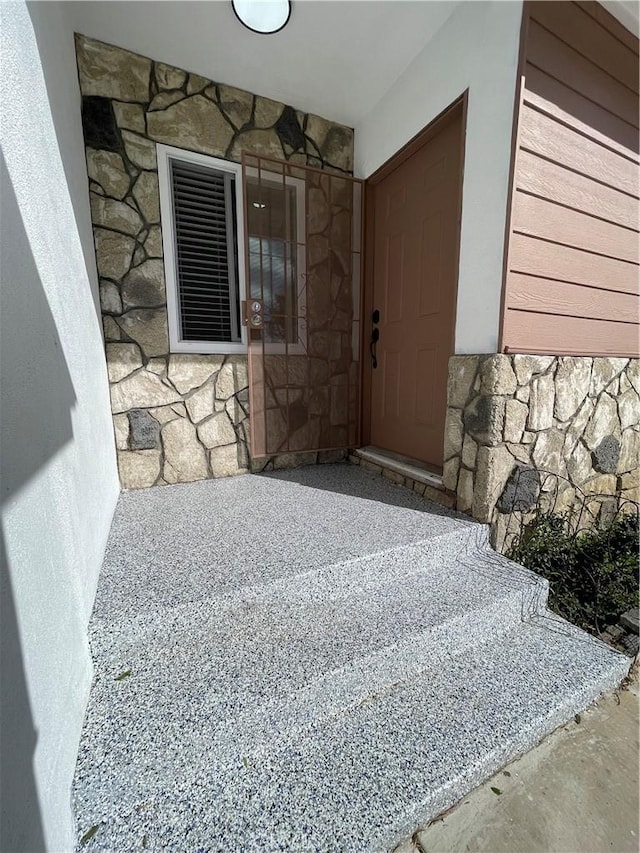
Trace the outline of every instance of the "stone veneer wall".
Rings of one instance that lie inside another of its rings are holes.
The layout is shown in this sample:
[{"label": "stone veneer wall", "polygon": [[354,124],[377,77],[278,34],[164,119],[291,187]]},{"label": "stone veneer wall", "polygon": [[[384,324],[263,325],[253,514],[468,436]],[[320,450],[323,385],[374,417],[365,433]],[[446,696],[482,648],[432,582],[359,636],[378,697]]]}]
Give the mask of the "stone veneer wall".
[{"label": "stone veneer wall", "polygon": [[636,501],[640,500],[640,360],[623,358],[500,355],[454,356],[450,360],[443,485],[456,494],[458,509],[492,525],[493,543],[500,548],[504,543],[508,512],[514,508],[514,492],[518,481],[517,504],[535,503],[545,478],[517,473],[524,469],[539,469],[560,475],[557,506],[558,511],[569,507],[576,496],[576,487],[588,494],[618,495]]},{"label": "stone veneer wall", "polygon": [[[76,44],[92,216],[119,471],[122,487],[132,488],[232,475],[253,468],[248,451],[248,386],[246,356],[169,354],[169,347],[156,152],[158,142],[239,162],[242,150],[349,175],[353,167],[353,130],[285,105],[79,35]],[[262,461],[260,470],[275,463]]]}]

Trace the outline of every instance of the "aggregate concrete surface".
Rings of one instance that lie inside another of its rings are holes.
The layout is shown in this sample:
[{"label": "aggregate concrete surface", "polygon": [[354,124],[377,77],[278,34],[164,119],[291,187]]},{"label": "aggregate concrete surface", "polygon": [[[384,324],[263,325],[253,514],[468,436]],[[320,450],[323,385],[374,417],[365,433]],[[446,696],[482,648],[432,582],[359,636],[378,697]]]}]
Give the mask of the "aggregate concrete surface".
[{"label": "aggregate concrete surface", "polygon": [[435,815],[621,680],[628,667],[628,659],[546,611],[547,583],[489,549],[485,527],[446,511],[383,479],[343,464],[125,493],[121,496],[107,549],[89,632],[95,675],[81,741],[73,792],[80,848],[116,852],[142,849],[188,851],[388,851],[417,824]]},{"label": "aggregate concrete surface", "polygon": [[549,853],[636,853],[640,848],[639,755],[639,691],[637,677],[628,689],[606,695],[580,715],[580,722],[572,721],[549,735],[543,742],[509,765],[465,798],[460,805],[425,829],[416,833],[414,843],[407,841],[397,849],[397,853]]}]

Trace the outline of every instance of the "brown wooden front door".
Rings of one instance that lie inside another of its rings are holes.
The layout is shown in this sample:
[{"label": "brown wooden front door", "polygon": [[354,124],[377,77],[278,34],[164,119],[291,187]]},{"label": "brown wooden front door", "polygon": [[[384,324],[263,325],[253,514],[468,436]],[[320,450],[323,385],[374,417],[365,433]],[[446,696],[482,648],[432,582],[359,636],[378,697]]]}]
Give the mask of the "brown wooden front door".
[{"label": "brown wooden front door", "polygon": [[371,323],[371,332],[378,328],[378,340],[372,348],[378,366],[371,368],[371,444],[438,467],[442,465],[447,386],[448,360],[453,351],[457,278],[463,133],[463,112],[461,104],[442,118],[415,151],[399,153],[396,167],[393,160],[384,168],[383,177],[372,185],[373,226],[372,275],[373,285],[372,316],[364,320]]}]

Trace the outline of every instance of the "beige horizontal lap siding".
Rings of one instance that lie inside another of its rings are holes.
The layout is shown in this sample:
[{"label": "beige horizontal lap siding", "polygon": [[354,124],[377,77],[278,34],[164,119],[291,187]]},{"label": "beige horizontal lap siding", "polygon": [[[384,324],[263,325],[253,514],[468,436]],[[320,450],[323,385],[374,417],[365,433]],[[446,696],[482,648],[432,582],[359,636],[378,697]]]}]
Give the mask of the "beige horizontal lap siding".
[{"label": "beige horizontal lap siding", "polygon": [[638,78],[638,40],[595,2],[535,2],[526,5],[520,94],[504,291],[501,344],[504,351],[626,355],[640,355],[639,213]]}]

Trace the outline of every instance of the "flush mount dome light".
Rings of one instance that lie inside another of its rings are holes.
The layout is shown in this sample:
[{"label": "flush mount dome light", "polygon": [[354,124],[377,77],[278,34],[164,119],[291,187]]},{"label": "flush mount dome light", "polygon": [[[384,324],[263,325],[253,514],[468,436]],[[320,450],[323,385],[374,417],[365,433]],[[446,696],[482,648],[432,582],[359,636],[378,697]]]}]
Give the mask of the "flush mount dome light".
[{"label": "flush mount dome light", "polygon": [[284,28],[288,21],[291,13],[291,0],[232,0],[232,6],[235,13],[240,22],[249,29],[257,33],[269,34],[277,32]]}]

